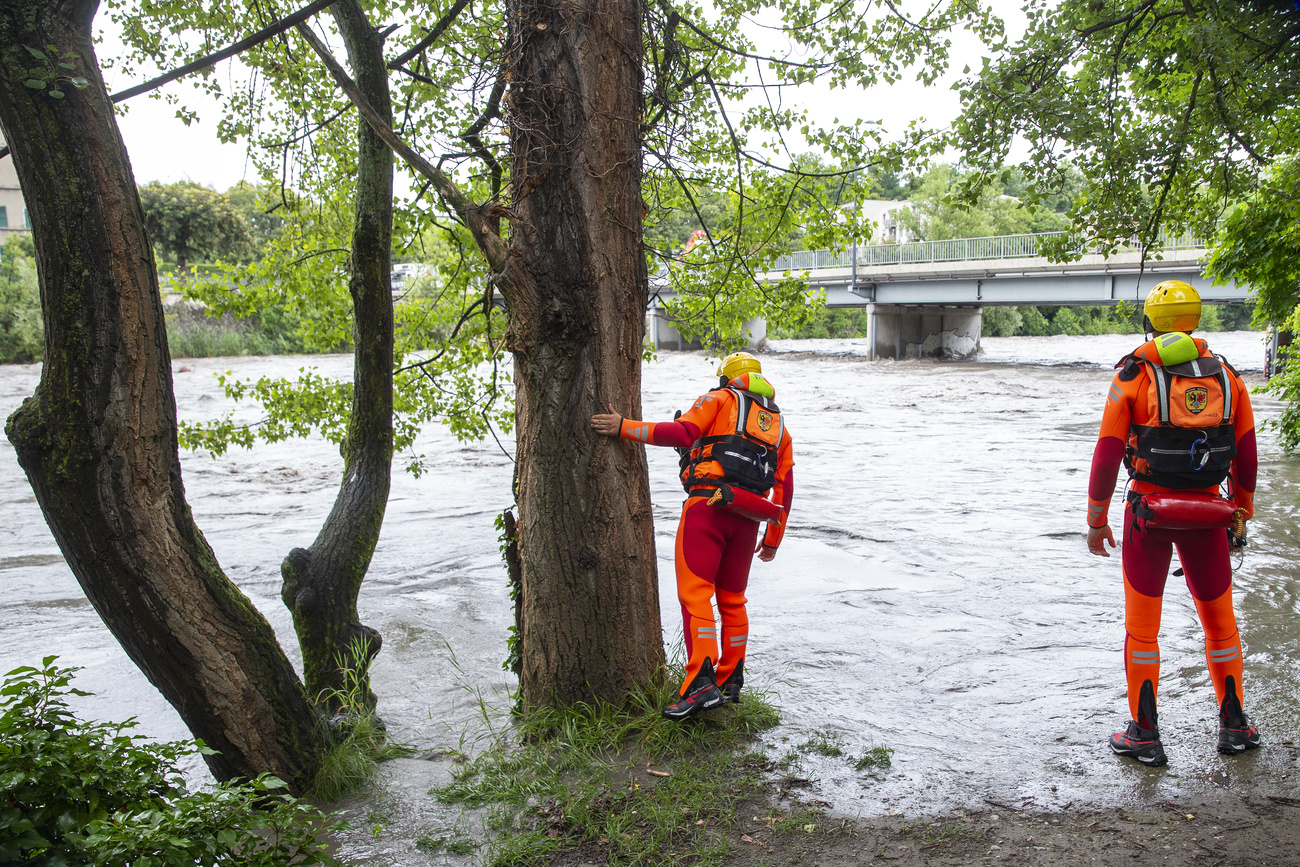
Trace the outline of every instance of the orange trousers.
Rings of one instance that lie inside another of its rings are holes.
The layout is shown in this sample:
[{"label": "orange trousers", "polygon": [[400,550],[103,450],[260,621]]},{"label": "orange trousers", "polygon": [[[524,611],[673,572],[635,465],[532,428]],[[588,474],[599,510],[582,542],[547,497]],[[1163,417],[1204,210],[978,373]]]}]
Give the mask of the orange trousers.
[{"label": "orange trousers", "polygon": [[1164,588],[1175,546],[1205,634],[1207,664],[1219,706],[1224,698],[1226,676],[1233,676],[1243,703],[1242,686],[1243,659],[1233,605],[1229,546],[1225,530],[1170,530],[1151,528],[1141,534],[1133,526],[1132,508],[1126,508],[1122,549],[1125,598],[1125,669],[1131,715],[1143,727],[1150,728],[1149,722],[1138,719],[1138,699],[1142,684],[1149,679],[1158,692],[1160,664],[1158,637]]},{"label": "orange trousers", "polygon": [[[719,683],[723,683],[745,656],[748,631],[745,591],[758,536],[759,523],[723,509],[709,506],[705,497],[689,497],[683,507],[676,538],[675,561],[678,595],[682,610],[687,660],[685,679],[681,687],[681,694],[699,673],[706,658],[712,660]],[[722,628],[719,636],[713,601],[715,595]]]}]

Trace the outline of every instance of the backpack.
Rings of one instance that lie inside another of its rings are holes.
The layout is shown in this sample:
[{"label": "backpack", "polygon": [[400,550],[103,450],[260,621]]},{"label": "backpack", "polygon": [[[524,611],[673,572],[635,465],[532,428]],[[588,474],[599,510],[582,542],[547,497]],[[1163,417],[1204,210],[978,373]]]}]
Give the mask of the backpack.
[{"label": "backpack", "polygon": [[688,492],[694,488],[725,483],[759,494],[766,494],[776,484],[777,452],[784,430],[780,410],[771,399],[738,388],[730,387],[716,391],[730,391],[736,398],[735,432],[720,435],[702,436],[682,456],[680,462],[682,484]]},{"label": "backpack", "polygon": [[[1232,423],[1233,401],[1232,377],[1236,374],[1225,361],[1214,355],[1197,357],[1174,364],[1157,364],[1139,349],[1138,353],[1125,357],[1122,377],[1131,371],[1134,377],[1138,369],[1128,365],[1145,365],[1150,379],[1147,396],[1148,416],[1155,424],[1131,426],[1125,454],[1125,464],[1132,479],[1141,480],[1174,490],[1201,489],[1221,484],[1227,476],[1236,453],[1236,434]],[[1175,333],[1158,337],[1157,341],[1178,338],[1190,341],[1185,335]]]}]

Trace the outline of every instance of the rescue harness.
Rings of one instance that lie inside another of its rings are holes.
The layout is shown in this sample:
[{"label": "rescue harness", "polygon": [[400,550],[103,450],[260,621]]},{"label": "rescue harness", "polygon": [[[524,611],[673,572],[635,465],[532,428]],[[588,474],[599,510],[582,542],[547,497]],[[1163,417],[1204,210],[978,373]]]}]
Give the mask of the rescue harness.
[{"label": "rescue harness", "polygon": [[716,392],[730,391],[736,400],[736,419],[734,432],[719,435],[703,436],[696,440],[689,449],[683,449],[680,463],[681,481],[688,494],[701,488],[712,489],[727,485],[760,495],[766,494],[776,483],[777,453],[784,431],[780,410],[772,399],[731,386],[712,390]]},{"label": "rescue harness", "polygon": [[1123,360],[1124,365],[1145,364],[1149,372],[1157,424],[1131,426],[1124,459],[1130,478],[1177,490],[1205,488],[1221,484],[1227,476],[1236,453],[1236,437],[1232,419],[1232,385],[1228,365],[1216,356],[1204,356],[1166,367],[1131,354]]}]

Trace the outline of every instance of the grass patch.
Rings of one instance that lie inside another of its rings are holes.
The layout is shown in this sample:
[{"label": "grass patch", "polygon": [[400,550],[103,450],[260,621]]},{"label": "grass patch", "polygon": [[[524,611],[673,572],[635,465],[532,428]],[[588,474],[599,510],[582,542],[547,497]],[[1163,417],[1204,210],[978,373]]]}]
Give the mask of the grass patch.
[{"label": "grass patch", "polygon": [[415,848],[427,854],[440,854],[465,855],[472,854],[477,847],[473,842],[467,839],[442,835],[436,837],[426,834],[418,837],[415,842]]},{"label": "grass patch", "polygon": [[178,305],[165,316],[170,357],[174,359],[241,356],[262,356],[300,353],[306,351],[302,340],[291,331],[271,326],[259,318],[238,319],[229,314],[219,316],[207,316],[200,310]]},{"label": "grass patch", "polygon": [[982,831],[978,828],[964,824],[959,820],[941,820],[931,822],[921,821],[910,823],[900,830],[900,836],[910,837],[919,841],[921,849],[940,848],[947,848],[977,840],[982,836]]},{"label": "grass patch", "polygon": [[[369,784],[381,761],[411,754],[410,746],[390,741],[369,697],[369,666],[373,658],[362,645],[355,644],[337,658],[345,688],[325,691],[318,699],[317,705],[323,716],[330,713],[327,723],[332,744],[324,756],[311,788],[311,798],[323,801],[334,801]],[[374,824],[376,837],[387,822],[378,820]]]},{"label": "grass patch", "polygon": [[812,733],[806,743],[799,748],[800,753],[814,753],[830,758],[844,757],[845,753],[842,740],[838,734],[818,731]]},{"label": "grass patch", "polygon": [[464,765],[452,783],[432,792],[442,802],[490,808],[489,825],[496,833],[483,860],[496,867],[545,864],[566,852],[597,863],[661,865],[720,865],[729,845],[724,831],[736,825],[736,808],[746,799],[764,792],[772,765],[763,755],[744,751],[757,733],[780,723],[777,710],[762,693],[747,692],[741,705],[728,705],[683,722],[664,720],[659,710],[670,701],[675,684],[670,674],[663,682],[634,693],[624,707],[603,704],[578,706],[565,711],[543,710],[520,719],[513,733]]},{"label": "grass patch", "polygon": [[874,746],[866,751],[854,764],[855,769],[860,771],[875,768],[889,768],[892,764],[893,749],[886,746]]}]

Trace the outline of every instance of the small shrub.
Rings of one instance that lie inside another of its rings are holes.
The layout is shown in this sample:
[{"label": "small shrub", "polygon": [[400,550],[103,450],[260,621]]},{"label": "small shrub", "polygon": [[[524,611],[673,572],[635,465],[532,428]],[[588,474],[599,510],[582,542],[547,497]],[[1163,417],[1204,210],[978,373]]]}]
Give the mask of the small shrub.
[{"label": "small shrub", "polygon": [[190,792],[176,768],[180,757],[207,750],[200,742],[155,744],[129,732],[137,723],[81,722],[68,708],[66,696],[87,694],[69,686],[76,668],[59,668],[52,656],[44,659],[41,668],[21,667],[7,673],[0,699],[0,863],[55,865],[132,865],[136,867],[184,867],[237,864],[241,867],[270,867],[287,864],[339,864],[328,853],[324,835],[341,827],[341,821],[280,792],[286,784],[268,774],[250,782],[220,784],[210,790]]}]

